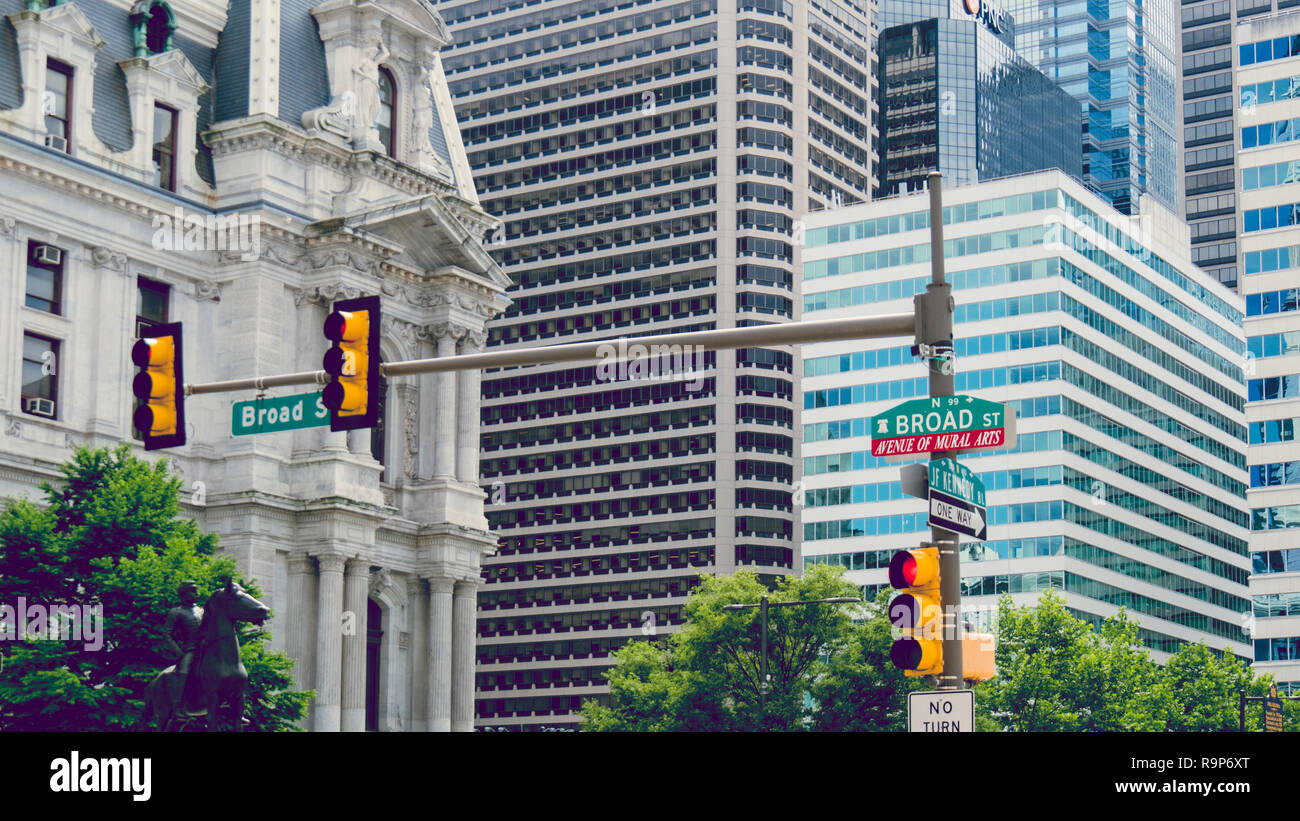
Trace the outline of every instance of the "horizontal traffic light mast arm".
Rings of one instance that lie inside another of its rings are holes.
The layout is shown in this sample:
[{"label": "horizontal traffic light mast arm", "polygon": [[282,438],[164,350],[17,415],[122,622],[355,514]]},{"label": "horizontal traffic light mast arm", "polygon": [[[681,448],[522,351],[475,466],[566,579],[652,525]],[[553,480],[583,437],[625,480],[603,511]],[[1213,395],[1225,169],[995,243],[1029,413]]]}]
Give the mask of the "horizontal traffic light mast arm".
[{"label": "horizontal traffic light mast arm", "polygon": [[[857,317],[640,337],[627,337],[597,341],[430,358],[382,364],[379,369],[384,377],[403,375],[519,366],[598,359],[608,356],[611,351],[622,351],[621,345],[698,347],[703,350],[720,350],[737,348],[914,335],[916,331],[916,316],[909,312],[866,317]],[[295,385],[326,384],[329,378],[324,370],[229,381],[186,385],[186,395],[241,391]]]},{"label": "horizontal traffic light mast arm", "polygon": [[688,333],[612,339],[598,341],[518,349],[389,363],[380,366],[385,376],[518,366],[598,359],[620,349],[620,345],[699,347],[704,350],[720,350],[747,347],[914,335],[916,318],[910,313],[812,321]]}]

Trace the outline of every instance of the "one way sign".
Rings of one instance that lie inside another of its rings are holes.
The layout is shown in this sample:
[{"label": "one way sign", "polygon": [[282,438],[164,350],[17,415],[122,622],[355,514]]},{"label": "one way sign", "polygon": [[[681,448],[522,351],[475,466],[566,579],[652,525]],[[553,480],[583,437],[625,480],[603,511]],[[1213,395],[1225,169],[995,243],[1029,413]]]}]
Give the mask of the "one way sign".
[{"label": "one way sign", "polygon": [[933,526],[969,536],[981,541],[987,538],[987,528],[985,518],[986,509],[956,497],[938,491],[931,487],[929,492],[930,510],[928,523]]}]

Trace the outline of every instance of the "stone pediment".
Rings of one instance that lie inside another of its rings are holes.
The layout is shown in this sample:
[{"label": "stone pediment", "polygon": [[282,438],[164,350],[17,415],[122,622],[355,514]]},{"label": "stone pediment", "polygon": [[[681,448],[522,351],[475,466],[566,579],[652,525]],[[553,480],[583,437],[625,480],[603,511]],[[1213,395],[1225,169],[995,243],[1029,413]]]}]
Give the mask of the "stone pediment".
[{"label": "stone pediment", "polygon": [[342,226],[374,234],[399,246],[404,250],[393,260],[410,268],[429,272],[450,267],[462,269],[503,290],[513,285],[509,278],[482,245],[483,238],[475,235],[461,222],[439,195],[431,195],[343,218]]},{"label": "stone pediment", "polygon": [[96,49],[106,46],[106,41],[100,36],[83,12],[74,4],[65,3],[37,11],[22,11],[9,15],[10,21],[17,27],[25,20],[36,19],[42,28],[48,27],[52,31],[68,35],[72,39],[77,40]]},{"label": "stone pediment", "polygon": [[162,78],[173,82],[187,89],[191,89],[196,96],[209,90],[205,80],[184,53],[176,49],[168,51],[147,57],[131,58],[120,63],[125,72],[128,65],[142,63],[148,66],[149,70]]}]

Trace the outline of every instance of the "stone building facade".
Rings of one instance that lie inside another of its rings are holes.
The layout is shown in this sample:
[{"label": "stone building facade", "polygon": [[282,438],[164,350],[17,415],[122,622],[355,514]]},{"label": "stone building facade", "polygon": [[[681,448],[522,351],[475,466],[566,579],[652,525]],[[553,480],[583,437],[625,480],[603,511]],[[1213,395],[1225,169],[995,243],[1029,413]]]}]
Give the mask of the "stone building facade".
[{"label": "stone building facade", "polygon": [[[425,0],[71,0],[0,0],[0,357],[0,497],[34,496],[76,446],[132,442],[131,343],[138,330],[154,322],[184,322],[185,381],[196,383],[319,369],[327,344],[320,329],[334,299],[381,294],[385,362],[482,350],[486,320],[505,309],[507,279],[481,246],[497,222],[479,207],[437,52],[450,39],[442,21]],[[274,611],[272,645],[295,658],[297,684],[317,691],[307,722],[313,730],[471,730],[473,725],[476,602],[481,558],[494,550],[477,481],[479,374],[459,373],[389,379],[381,429],[339,434],[322,427],[248,436],[232,436],[231,403],[254,398],[256,392],[189,396],[187,444],[166,454],[184,480],[187,511],[235,557]]]}]

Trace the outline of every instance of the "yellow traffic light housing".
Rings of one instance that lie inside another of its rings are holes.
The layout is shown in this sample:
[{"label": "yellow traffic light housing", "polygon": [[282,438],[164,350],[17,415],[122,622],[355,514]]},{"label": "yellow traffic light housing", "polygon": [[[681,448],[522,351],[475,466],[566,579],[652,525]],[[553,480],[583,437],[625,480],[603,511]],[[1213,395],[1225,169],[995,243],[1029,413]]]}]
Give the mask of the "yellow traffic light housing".
[{"label": "yellow traffic light housing", "polygon": [[134,396],[143,401],[133,413],[133,424],[142,435],[146,451],[185,445],[184,389],[182,355],[183,349],[181,323],[153,325],[147,329],[148,335],[137,340],[132,349],[132,362],[142,369],[135,375],[132,385]]},{"label": "yellow traffic light housing", "polygon": [[324,334],[333,344],[324,356],[323,367],[332,379],[322,391],[322,402],[330,412],[330,427],[333,432],[374,427],[378,424],[382,391],[380,371],[380,308],[378,295],[336,302],[324,326]]},{"label": "yellow traffic light housing", "polygon": [[891,586],[902,591],[889,604],[890,622],[903,633],[891,647],[890,657],[894,664],[909,676],[939,675],[943,668],[942,638],[943,620],[939,586],[939,558],[937,546],[924,546],[918,549],[900,550],[891,559],[888,576]]}]

